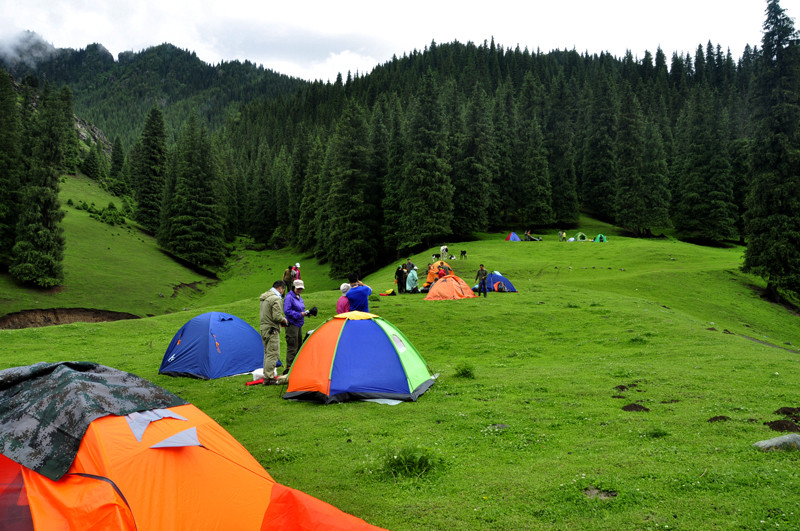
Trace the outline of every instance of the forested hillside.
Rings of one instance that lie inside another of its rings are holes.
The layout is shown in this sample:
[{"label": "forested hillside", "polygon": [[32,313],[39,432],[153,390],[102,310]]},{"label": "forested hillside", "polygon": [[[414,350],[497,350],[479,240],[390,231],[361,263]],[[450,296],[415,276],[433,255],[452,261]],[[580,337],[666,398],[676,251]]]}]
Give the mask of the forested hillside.
[{"label": "forested hillside", "polygon": [[[435,44],[377,66],[371,73],[330,82],[301,83],[243,64],[204,65],[192,54],[164,45],[114,60],[100,45],[53,56],[35,71],[38,78],[68,84],[75,92],[75,109],[103,126],[115,141],[110,163],[84,158],[83,170],[106,182],[109,190],[134,198],[134,218],[168,250],[200,265],[215,267],[224,260],[225,243],[242,234],[273,247],[291,246],[331,264],[331,275],[370,271],[408,252],[487,230],[576,226],[581,211],[617,224],[634,236],[648,237],[669,230],[686,240],[713,245],[747,243],[746,268],[767,278],[773,295],[779,288],[800,291],[800,196],[796,156],[800,143],[800,49],[794,23],[776,0],[768,0],[762,46],[747,47],[737,59],[722,44],[708,43],[685,55],[657,49],[640,57],[506,48],[496,42]],[[127,143],[118,140],[138,127],[139,137]]]},{"label": "forested hillside", "polygon": [[75,113],[104,130],[109,139],[120,138],[124,149],[129,149],[138,138],[150,109],[155,106],[162,111],[167,128],[173,140],[181,125],[193,111],[210,129],[217,129],[243,103],[257,97],[270,98],[295,92],[304,82],[250,63],[234,61],[210,65],[200,60],[193,51],[182,50],[168,43],[136,52],[129,51],[118,54],[117,60],[100,44],[90,44],[84,49],[55,49],[35,34],[30,32],[13,60],[0,54],[0,65],[19,81],[34,77],[41,88],[47,83],[59,86],[67,85],[73,93]]}]

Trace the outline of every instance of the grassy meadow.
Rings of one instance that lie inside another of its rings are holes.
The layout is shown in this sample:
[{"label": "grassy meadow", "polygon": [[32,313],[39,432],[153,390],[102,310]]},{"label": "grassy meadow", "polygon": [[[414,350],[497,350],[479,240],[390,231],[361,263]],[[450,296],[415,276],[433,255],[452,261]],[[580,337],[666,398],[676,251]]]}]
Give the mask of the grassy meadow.
[{"label": "grassy meadow", "polygon": [[[424,295],[372,296],[371,311],[398,325],[440,378],[417,402],[392,406],[360,402],[324,406],[283,400],[278,387],[246,386],[245,376],[206,381],[160,376],[157,369],[171,337],[186,320],[207,310],[228,311],[257,326],[259,297],[290,263],[301,261],[306,306],[319,306],[319,317],[307,319],[306,330],[332,316],[342,279],[328,279],[327,268],[289,251],[235,251],[229,268],[213,282],[168,261],[147,237],[132,229],[109,227],[70,209],[65,220],[68,245],[67,288],[57,293],[31,293],[0,279],[1,309],[82,306],[156,315],[136,320],[0,331],[4,349],[0,369],[42,361],[81,360],[98,362],[140,375],[196,404],[234,435],[279,482],[311,494],[373,524],[393,530],[484,529],[730,529],[793,528],[800,519],[800,452],[757,452],[752,443],[781,435],[763,423],[784,418],[774,412],[782,407],[800,407],[800,316],[760,298],[761,280],[741,273],[742,248],[706,248],[669,239],[640,240],[623,237],[615,228],[586,218],[579,229],[591,237],[600,232],[610,237],[608,243],[558,242],[553,230],[540,242],[506,242],[501,234],[483,234],[470,243],[447,242],[453,255],[466,248],[469,257],[450,264],[472,286],[479,262],[509,278],[520,292],[459,301],[424,301]],[[364,279],[376,294],[392,287],[395,263]],[[434,249],[410,257],[423,271]],[[171,299],[175,285],[201,282],[202,290],[182,289]],[[78,180],[61,193],[81,194]]]}]

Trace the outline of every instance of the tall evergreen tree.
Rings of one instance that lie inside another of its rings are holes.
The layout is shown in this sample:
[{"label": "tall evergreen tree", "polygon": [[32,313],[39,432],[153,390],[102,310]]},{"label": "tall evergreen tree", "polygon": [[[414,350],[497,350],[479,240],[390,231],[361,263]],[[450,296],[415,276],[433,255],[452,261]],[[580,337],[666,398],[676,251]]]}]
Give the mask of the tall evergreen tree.
[{"label": "tall evergreen tree", "polygon": [[124,171],[125,163],[125,155],[119,135],[114,139],[111,156],[111,162],[109,174],[109,191],[118,196],[120,196],[127,193],[127,185]]},{"label": "tall evergreen tree", "polygon": [[19,202],[19,180],[22,164],[20,147],[21,135],[21,127],[17,103],[10,76],[4,70],[0,69],[0,268],[6,268],[11,260],[11,250],[14,244]]},{"label": "tall evergreen tree", "polygon": [[583,154],[581,187],[583,203],[585,207],[601,218],[614,219],[614,205],[616,193],[617,171],[616,148],[620,106],[615,84],[609,73],[600,78],[597,89],[593,93],[590,116],[590,125],[587,132]]},{"label": "tall evergreen tree", "polygon": [[683,170],[677,189],[678,196],[674,208],[674,221],[676,229],[685,236],[702,240],[718,242],[735,237],[736,207],[733,201],[733,184],[730,167],[726,115],[719,106],[719,101],[706,82],[693,88],[693,95],[687,108],[685,129],[682,133]]},{"label": "tall evergreen tree", "polygon": [[133,172],[137,204],[135,219],[147,230],[154,231],[158,228],[160,221],[160,209],[162,201],[165,181],[166,159],[166,136],[162,113],[154,106],[148,116],[141,137],[140,149]]},{"label": "tall evergreen tree", "polygon": [[326,209],[328,213],[328,233],[326,253],[331,263],[331,278],[343,277],[352,272],[362,272],[377,263],[380,239],[380,216],[374,197],[378,195],[376,188],[378,184],[371,178],[368,152],[369,132],[364,110],[356,103],[349,101],[333,133],[327,163],[330,176],[330,188],[326,197]]},{"label": "tall evergreen tree", "polygon": [[515,157],[518,162],[518,170],[520,185],[516,191],[518,204],[520,205],[520,222],[537,226],[547,225],[553,222],[552,193],[547,156],[541,125],[543,89],[532,73],[526,72],[517,102],[518,127],[519,151]]},{"label": "tall evergreen tree", "polygon": [[319,194],[320,180],[323,170],[325,151],[325,146],[319,135],[314,135],[310,142],[310,152],[307,159],[306,178],[303,184],[297,232],[297,246],[302,251],[312,251],[318,234],[322,233],[325,229],[316,225],[317,212],[322,208],[324,197]]},{"label": "tall evergreen tree", "polygon": [[467,236],[475,232],[486,230],[488,219],[489,190],[495,170],[496,152],[494,141],[494,130],[491,118],[489,100],[484,90],[476,83],[467,106],[465,119],[463,123],[464,129],[453,170],[453,211],[452,230],[455,235]]},{"label": "tall evergreen tree", "polygon": [[756,130],[754,136],[752,155],[752,169],[753,175],[746,217],[747,243],[745,254],[744,269],[759,275],[767,280],[767,292],[776,299],[780,288],[800,293],[800,172],[800,46],[793,22],[777,0],[768,0],[755,90],[756,102]]},{"label": "tall evergreen tree", "polygon": [[545,128],[545,144],[549,153],[548,161],[552,191],[552,204],[555,222],[561,225],[569,226],[577,224],[579,217],[579,207],[577,193],[577,180],[575,162],[575,147],[574,142],[573,119],[571,112],[573,98],[562,70],[553,82],[550,93]]},{"label": "tall evergreen tree", "polygon": [[63,109],[59,99],[46,91],[42,99],[38,114],[33,123],[35,137],[28,140],[34,145],[29,162],[28,174],[22,183],[19,216],[16,229],[15,243],[12,249],[12,261],[9,273],[22,283],[43,287],[52,287],[62,284],[64,276],[62,260],[64,254],[65,240],[61,223],[64,216],[59,200],[59,170],[63,164],[68,131],[63,127]]},{"label": "tall evergreen tree", "polygon": [[175,146],[173,159],[169,169],[175,174],[169,178],[174,185],[169,202],[169,217],[164,217],[159,233],[162,245],[169,250],[196,265],[216,267],[222,265],[226,253],[223,232],[216,191],[216,171],[211,143],[205,128],[198,125],[195,116],[191,115],[187,123],[183,128]]},{"label": "tall evergreen tree", "polygon": [[453,187],[450,176],[450,167],[446,158],[446,147],[443,142],[444,125],[435,76],[429,69],[424,75],[419,90],[409,106],[408,119],[406,125],[407,155],[401,185],[401,217],[398,229],[399,249],[409,249],[419,244],[430,246],[437,240],[450,234],[453,212]]}]

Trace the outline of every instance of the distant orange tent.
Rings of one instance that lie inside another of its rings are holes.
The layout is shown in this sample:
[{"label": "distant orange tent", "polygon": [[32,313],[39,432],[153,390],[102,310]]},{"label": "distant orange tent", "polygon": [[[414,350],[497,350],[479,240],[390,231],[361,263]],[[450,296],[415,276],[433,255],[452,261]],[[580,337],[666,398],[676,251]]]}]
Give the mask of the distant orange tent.
[{"label": "distant orange tent", "polygon": [[24,531],[60,529],[168,530],[227,529],[304,529],[363,530],[376,528],[320,500],[276,482],[257,460],[219,424],[193,405],[143,379],[122,371],[84,362],[69,362],[54,364],[43,363],[0,371],[0,384],[9,394],[0,416],[0,528]]},{"label": "distant orange tent", "polygon": [[452,273],[453,271],[452,267],[446,262],[441,260],[433,263],[428,269],[426,281],[423,285],[423,287],[427,287],[431,285],[438,277],[437,276],[438,269],[440,265],[444,266],[448,274]]},{"label": "distant orange tent", "polygon": [[469,298],[473,298],[477,296],[467,284],[464,280],[454,274],[450,274],[435,282],[431,287],[425,300],[448,300]]}]

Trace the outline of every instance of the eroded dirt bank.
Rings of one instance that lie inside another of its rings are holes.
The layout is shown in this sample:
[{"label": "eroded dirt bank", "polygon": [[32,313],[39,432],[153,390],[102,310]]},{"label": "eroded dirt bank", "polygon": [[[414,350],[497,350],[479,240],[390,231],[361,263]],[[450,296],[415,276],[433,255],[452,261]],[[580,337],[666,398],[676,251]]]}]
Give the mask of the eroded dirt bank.
[{"label": "eroded dirt bank", "polygon": [[122,312],[81,308],[55,308],[51,309],[43,309],[25,310],[0,317],[0,330],[50,326],[78,322],[102,322],[140,318],[135,315]]}]

